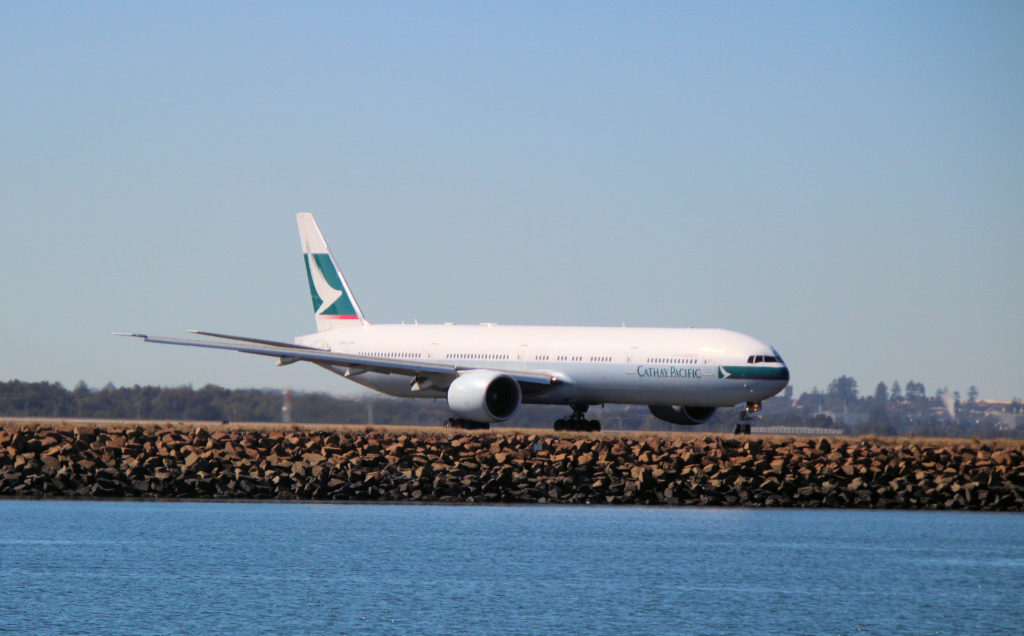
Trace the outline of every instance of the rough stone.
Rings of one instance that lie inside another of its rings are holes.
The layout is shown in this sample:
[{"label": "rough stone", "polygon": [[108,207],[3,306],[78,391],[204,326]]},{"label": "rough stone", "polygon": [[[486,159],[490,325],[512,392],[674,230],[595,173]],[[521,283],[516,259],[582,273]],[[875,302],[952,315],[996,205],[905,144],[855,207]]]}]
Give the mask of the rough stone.
[{"label": "rough stone", "polygon": [[392,433],[385,428],[343,432],[185,429],[128,427],[62,429],[21,425],[4,429],[0,435],[0,495],[22,497],[172,497],[427,501],[539,502],[692,505],[821,506],[939,509],[1024,510],[1024,445],[1004,441],[994,445],[952,441],[938,443],[862,440],[795,439],[671,436],[570,436],[489,432],[455,434],[428,431]]}]

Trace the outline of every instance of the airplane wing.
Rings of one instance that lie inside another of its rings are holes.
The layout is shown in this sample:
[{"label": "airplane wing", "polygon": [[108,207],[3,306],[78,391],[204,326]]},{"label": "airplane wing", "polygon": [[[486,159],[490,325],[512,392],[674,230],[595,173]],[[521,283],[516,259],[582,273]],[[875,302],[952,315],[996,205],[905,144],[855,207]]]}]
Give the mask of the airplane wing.
[{"label": "airplane wing", "polygon": [[[399,359],[383,358],[336,352],[292,343],[199,331],[193,333],[235,342],[151,336],[139,333],[118,333],[113,335],[135,337],[147,342],[226,350],[278,358],[278,364],[283,365],[301,361],[307,361],[329,367],[342,367],[348,370],[341,375],[353,375],[364,372],[404,375],[412,377],[414,382],[420,377],[440,376],[454,378],[468,372],[488,368],[481,367]],[[524,383],[551,386],[562,381],[557,375],[543,372],[495,368],[495,370]]]}]

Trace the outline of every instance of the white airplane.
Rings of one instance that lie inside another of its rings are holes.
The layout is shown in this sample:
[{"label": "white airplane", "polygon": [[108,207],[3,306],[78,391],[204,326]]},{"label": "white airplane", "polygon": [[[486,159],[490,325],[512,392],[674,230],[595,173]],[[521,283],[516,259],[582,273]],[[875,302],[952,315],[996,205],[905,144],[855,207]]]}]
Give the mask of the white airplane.
[{"label": "white airplane", "polygon": [[199,331],[190,332],[214,339],[186,339],[127,334],[149,342],[221,349],[278,358],[279,366],[306,360],[364,386],[397,397],[446,399],[454,416],[445,421],[445,427],[481,428],[513,418],[523,403],[568,405],[573,414],[555,422],[555,430],[600,430],[599,422],[584,417],[589,406],[608,403],[647,405],[654,416],[678,425],[695,425],[707,422],[718,408],[746,403],[737,432],[750,432],[749,416],[760,410],[762,401],[782,391],[789,381],[789,371],[777,351],[748,335],[720,329],[579,327],[472,325],[371,324],[364,316],[311,214],[298,214],[298,225],[318,332],[296,337],[292,343]]}]

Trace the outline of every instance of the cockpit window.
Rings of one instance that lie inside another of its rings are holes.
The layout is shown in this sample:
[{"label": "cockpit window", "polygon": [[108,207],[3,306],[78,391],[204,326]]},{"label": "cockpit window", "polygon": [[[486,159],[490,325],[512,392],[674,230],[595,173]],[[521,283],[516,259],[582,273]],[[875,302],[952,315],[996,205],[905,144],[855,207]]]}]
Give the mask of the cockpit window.
[{"label": "cockpit window", "polygon": [[748,364],[771,363],[782,363],[781,357],[775,356],[757,355],[755,356],[753,355],[748,357],[747,362]]}]

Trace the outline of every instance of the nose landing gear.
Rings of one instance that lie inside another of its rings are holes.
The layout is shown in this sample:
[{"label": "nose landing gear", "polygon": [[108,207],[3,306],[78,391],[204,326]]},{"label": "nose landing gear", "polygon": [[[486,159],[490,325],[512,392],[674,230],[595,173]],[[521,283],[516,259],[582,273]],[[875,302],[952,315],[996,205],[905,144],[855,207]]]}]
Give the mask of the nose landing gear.
[{"label": "nose landing gear", "polygon": [[754,414],[760,411],[762,407],[761,402],[748,402],[745,409],[740,414],[740,421],[735,425],[734,434],[750,434],[753,420],[754,422]]}]

